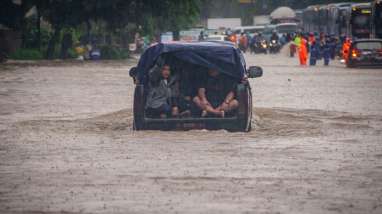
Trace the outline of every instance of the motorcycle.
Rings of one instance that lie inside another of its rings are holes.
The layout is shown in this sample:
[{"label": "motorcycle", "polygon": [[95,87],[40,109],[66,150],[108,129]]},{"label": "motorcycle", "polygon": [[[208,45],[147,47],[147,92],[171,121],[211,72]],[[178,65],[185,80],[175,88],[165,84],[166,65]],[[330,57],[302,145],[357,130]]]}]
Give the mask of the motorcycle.
[{"label": "motorcycle", "polygon": [[268,46],[267,42],[264,38],[263,40],[261,40],[255,43],[254,52],[257,53],[262,53],[267,54]]},{"label": "motorcycle", "polygon": [[275,54],[279,52],[281,47],[279,42],[276,40],[271,40],[271,41],[269,45],[269,52]]}]

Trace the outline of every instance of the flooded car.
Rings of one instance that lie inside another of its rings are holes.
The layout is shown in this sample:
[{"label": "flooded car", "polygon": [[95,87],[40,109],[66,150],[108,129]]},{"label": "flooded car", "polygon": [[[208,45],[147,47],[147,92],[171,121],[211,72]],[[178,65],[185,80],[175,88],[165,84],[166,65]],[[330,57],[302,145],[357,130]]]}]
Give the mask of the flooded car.
[{"label": "flooded car", "polygon": [[[239,131],[246,132],[251,130],[252,108],[252,99],[251,88],[248,78],[254,78],[262,76],[263,71],[260,67],[254,66],[247,68],[244,58],[240,50],[231,43],[227,42],[195,42],[191,43],[159,43],[147,49],[142,55],[137,66],[129,71],[135,82],[134,103],[133,109],[134,117],[134,130],[144,130],[151,129],[170,130],[179,129],[183,130],[192,129],[225,129],[231,131]],[[161,100],[165,103],[165,108],[158,104]],[[212,97],[221,94],[220,98]],[[156,107],[154,112],[152,106]],[[173,100],[178,100],[169,104]]]},{"label": "flooded car", "polygon": [[361,39],[353,42],[350,48],[349,55],[349,59],[347,63],[348,68],[349,67],[370,66],[382,66],[382,40],[380,39]]}]

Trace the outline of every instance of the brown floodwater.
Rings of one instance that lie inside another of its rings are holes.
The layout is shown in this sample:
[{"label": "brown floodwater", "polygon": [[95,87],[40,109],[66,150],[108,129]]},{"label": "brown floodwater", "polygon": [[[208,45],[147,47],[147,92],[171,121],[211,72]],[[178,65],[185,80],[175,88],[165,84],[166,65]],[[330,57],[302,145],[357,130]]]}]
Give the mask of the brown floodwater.
[{"label": "brown floodwater", "polygon": [[133,132],[132,127],[132,96],[134,87],[127,70],[138,62],[134,60],[114,62],[10,62],[0,67],[0,213],[341,213],[382,213],[382,69],[347,69],[336,61],[330,67],[318,66],[314,68],[297,66],[297,59],[291,59],[282,55],[270,56],[247,56],[247,64],[256,64],[264,67],[264,77],[251,80],[254,99],[253,131],[246,133],[232,133],[224,130],[212,131],[202,130],[180,131],[147,131]]}]

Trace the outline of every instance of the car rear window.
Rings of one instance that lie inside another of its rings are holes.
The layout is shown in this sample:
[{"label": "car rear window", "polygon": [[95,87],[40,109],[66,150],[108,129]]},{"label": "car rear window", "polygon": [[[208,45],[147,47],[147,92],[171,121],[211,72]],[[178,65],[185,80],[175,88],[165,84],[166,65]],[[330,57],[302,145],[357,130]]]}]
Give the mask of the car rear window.
[{"label": "car rear window", "polygon": [[256,33],[261,32],[265,29],[260,28],[258,29],[245,29],[244,32],[247,33]]},{"label": "car rear window", "polygon": [[224,38],[223,37],[215,36],[208,36],[206,40],[209,41],[224,41]]},{"label": "car rear window", "polygon": [[355,45],[357,49],[365,50],[369,50],[382,49],[382,42],[358,42],[360,43],[356,43],[356,45]]}]

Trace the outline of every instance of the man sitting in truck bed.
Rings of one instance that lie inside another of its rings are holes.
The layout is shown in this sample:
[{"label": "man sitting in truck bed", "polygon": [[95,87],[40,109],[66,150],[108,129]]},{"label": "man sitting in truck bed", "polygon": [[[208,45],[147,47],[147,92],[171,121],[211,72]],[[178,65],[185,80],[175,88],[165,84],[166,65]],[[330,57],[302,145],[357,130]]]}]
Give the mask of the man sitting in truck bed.
[{"label": "man sitting in truck bed", "polygon": [[235,97],[235,91],[237,84],[231,79],[224,75],[220,74],[220,72],[214,69],[209,69],[208,74],[203,78],[199,82],[197,92],[197,96],[193,100],[196,105],[202,110],[201,116],[205,117],[209,114],[215,116],[221,117],[225,117],[225,114],[233,111],[238,108],[239,104]]}]

